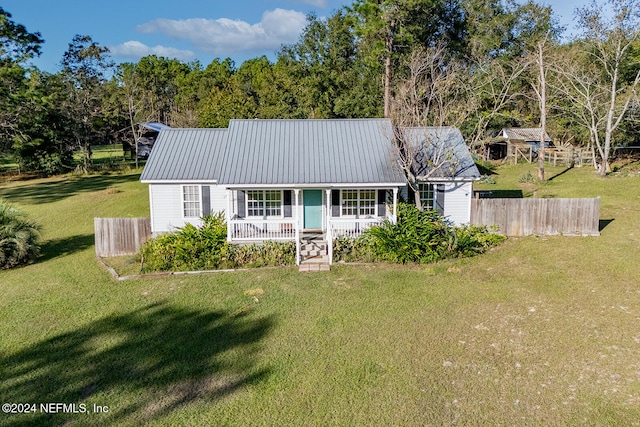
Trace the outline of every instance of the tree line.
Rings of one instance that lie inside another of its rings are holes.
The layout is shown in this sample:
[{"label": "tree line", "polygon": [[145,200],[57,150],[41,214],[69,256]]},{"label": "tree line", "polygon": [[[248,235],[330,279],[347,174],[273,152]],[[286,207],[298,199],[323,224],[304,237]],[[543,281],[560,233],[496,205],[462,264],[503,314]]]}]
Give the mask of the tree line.
[{"label": "tree line", "polygon": [[599,172],[606,175],[613,146],[637,144],[640,109],[637,92],[640,76],[640,0],[599,0],[576,10],[578,35],[567,42],[551,8],[531,0],[523,4],[514,0],[356,0],[349,6],[340,9],[324,20],[310,14],[298,42],[280,47],[274,62],[262,55],[236,66],[232,60],[217,58],[207,65],[148,55],[134,63],[113,64],[107,48],[85,35],[75,36],[61,59],[59,72],[47,73],[27,64],[41,52],[42,36],[13,21],[10,13],[0,7],[0,153],[14,157],[23,169],[51,175],[74,168],[73,153],[81,152],[83,170],[91,168],[91,146],[134,139],[138,122],[157,121],[176,127],[226,127],[232,118],[342,118],[389,117],[400,126],[450,125],[459,127],[472,148],[482,147],[503,127],[544,127],[559,141],[593,147]]}]

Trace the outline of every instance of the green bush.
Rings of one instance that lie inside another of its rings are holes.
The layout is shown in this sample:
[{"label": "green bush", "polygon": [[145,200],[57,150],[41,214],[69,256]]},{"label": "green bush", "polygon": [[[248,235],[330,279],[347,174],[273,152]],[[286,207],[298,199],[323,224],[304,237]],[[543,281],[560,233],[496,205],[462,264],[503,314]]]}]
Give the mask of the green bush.
[{"label": "green bush", "polygon": [[375,245],[374,244],[374,239],[369,238],[366,236],[362,236],[359,238],[343,237],[339,237],[333,240],[333,261],[356,262],[375,262],[378,258]]},{"label": "green bush", "polygon": [[39,239],[40,241],[40,225],[26,217],[22,211],[4,200],[0,200],[0,268],[6,269],[31,262],[39,256],[40,252]]},{"label": "green bush", "polygon": [[177,232],[161,235],[147,242],[140,251],[143,263],[143,272],[160,271],[179,271],[221,269],[244,267],[286,265],[295,264],[295,242],[267,242],[263,245],[254,244],[243,246],[236,246],[226,241],[227,229],[223,213],[217,213],[203,218],[203,225],[199,227],[188,224],[181,228]]},{"label": "green bush", "polygon": [[267,241],[262,244],[254,244],[239,246],[234,246],[234,253],[233,260],[235,266],[240,267],[282,266],[295,264],[296,248],[295,242],[288,241],[282,242]]},{"label": "green bush", "polygon": [[535,183],[536,181],[530,171],[526,173],[528,174],[521,175],[519,178],[519,183]]},{"label": "green bush", "polygon": [[421,211],[411,204],[401,203],[398,207],[398,218],[395,225],[386,219],[382,224],[370,227],[357,239],[342,238],[334,239],[334,260],[370,262],[382,260],[398,263],[427,263],[437,261],[442,259],[476,255],[503,241],[505,236],[490,233],[485,227],[477,226],[453,227],[435,211]]}]

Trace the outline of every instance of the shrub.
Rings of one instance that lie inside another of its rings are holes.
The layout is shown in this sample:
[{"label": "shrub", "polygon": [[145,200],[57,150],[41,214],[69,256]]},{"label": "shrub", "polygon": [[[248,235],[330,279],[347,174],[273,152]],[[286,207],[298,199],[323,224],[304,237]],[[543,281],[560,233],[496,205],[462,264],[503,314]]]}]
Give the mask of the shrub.
[{"label": "shrub", "polygon": [[526,173],[528,174],[521,175],[519,178],[519,183],[535,183],[536,181],[530,171]]},{"label": "shrub", "polygon": [[295,264],[296,248],[295,242],[288,241],[284,242],[267,241],[262,244],[254,244],[234,247],[234,253],[233,260],[235,266],[255,267],[268,266],[282,266]]},{"label": "shrub", "polygon": [[334,258],[338,260],[371,262],[377,260],[384,260],[396,263],[425,263],[437,261],[443,259],[464,256],[472,256],[485,251],[492,246],[496,245],[504,240],[504,236],[490,233],[486,227],[476,226],[453,227],[435,211],[421,211],[411,204],[400,203],[398,207],[398,218],[395,225],[386,219],[382,224],[370,227],[362,236],[356,239],[342,238],[334,239]]},{"label": "shrub", "polygon": [[176,232],[162,235],[148,241],[141,250],[144,272],[157,271],[176,271],[199,270],[234,268],[244,266],[251,267],[285,265],[295,264],[295,242],[267,242],[263,245],[254,244],[242,246],[235,246],[226,241],[227,229],[223,213],[217,213],[203,218],[203,225],[198,228],[189,223]]},{"label": "shrub", "polygon": [[362,236],[358,238],[344,237],[339,237],[333,240],[333,257],[334,261],[354,262],[375,262],[378,258],[373,238],[371,239],[366,236]]},{"label": "shrub", "polygon": [[486,174],[481,176],[479,181],[480,183],[491,184],[496,184],[496,180],[490,175],[486,175]]},{"label": "shrub", "polygon": [[203,225],[198,228],[191,224],[187,224],[175,233],[164,234],[147,242],[141,250],[144,271],[176,271],[209,269],[230,268],[232,261],[230,260],[232,251],[231,246],[226,240],[226,226],[222,213],[217,213],[203,218]]},{"label": "shrub", "polygon": [[31,262],[39,256],[40,252],[39,239],[40,241],[40,225],[26,217],[23,212],[11,204],[4,200],[0,200],[0,268],[5,269],[10,268]]}]

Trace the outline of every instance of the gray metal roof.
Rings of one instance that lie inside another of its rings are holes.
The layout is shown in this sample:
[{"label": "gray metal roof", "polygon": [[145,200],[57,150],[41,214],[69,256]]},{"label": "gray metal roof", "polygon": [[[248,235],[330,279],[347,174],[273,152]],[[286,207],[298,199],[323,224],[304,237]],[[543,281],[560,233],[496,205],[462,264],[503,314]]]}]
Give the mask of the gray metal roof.
[{"label": "gray metal roof", "polygon": [[481,177],[460,131],[454,127],[413,127],[402,130],[405,139],[409,142],[413,149],[411,154],[415,159],[413,167],[416,178],[425,180],[434,179],[447,179],[452,178],[474,180]]},{"label": "gray metal roof", "polygon": [[[517,140],[539,142],[540,140],[542,129],[540,128],[503,128],[501,134],[506,138],[513,140]],[[544,136],[546,141],[551,142],[551,139],[545,131]]]},{"label": "gray metal roof", "polygon": [[155,181],[159,180],[180,181],[206,181],[219,180],[223,157],[219,154],[223,152],[226,139],[227,129],[213,129],[163,128],[155,143],[141,176],[141,181]]},{"label": "gray metal roof", "polygon": [[164,124],[159,122],[142,122],[138,124],[148,129],[159,132],[163,129],[170,128],[170,126]]},{"label": "gray metal roof", "polygon": [[[213,181],[225,185],[264,185],[365,184],[404,184],[406,180],[397,163],[396,153],[391,142],[392,138],[391,123],[388,119],[350,119],[346,120],[232,120],[228,129],[190,129],[170,128],[161,130],[141,177],[141,181]],[[413,128],[407,131],[423,136],[421,141],[443,138],[448,153],[454,155],[435,177],[478,178],[479,174],[459,131],[454,128]],[[426,174],[430,164],[424,156],[420,171]]]},{"label": "gray metal roof", "polygon": [[352,184],[401,183],[405,180],[394,159],[389,137],[391,128],[390,121],[385,119],[351,119],[347,120],[231,120],[229,127],[229,133],[224,156],[227,160],[222,169],[221,182],[228,185],[253,184],[257,185],[302,184]]}]

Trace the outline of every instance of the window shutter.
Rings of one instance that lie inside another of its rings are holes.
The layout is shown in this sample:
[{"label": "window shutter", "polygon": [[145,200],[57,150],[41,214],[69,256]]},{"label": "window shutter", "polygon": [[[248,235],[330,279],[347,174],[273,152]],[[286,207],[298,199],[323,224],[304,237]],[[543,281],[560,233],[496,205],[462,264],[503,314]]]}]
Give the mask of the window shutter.
[{"label": "window shutter", "polygon": [[382,217],[386,216],[386,206],[385,204],[386,200],[386,196],[387,190],[378,190],[378,205],[377,209],[379,218],[380,217]]},{"label": "window shutter", "polygon": [[292,190],[284,190],[283,193],[283,209],[284,217],[287,218],[291,218],[292,216]]},{"label": "window shutter", "polygon": [[211,210],[210,193],[210,186],[203,186],[201,187],[202,197],[202,215],[205,216],[209,215]]},{"label": "window shutter", "polygon": [[340,190],[332,190],[331,193],[331,199],[332,209],[331,216],[334,217],[339,217],[341,208],[340,205]]},{"label": "window shutter", "polygon": [[443,184],[436,184],[435,187],[436,194],[435,195],[435,205],[436,203],[435,209],[440,215],[444,215],[444,205],[445,189],[445,185]]},{"label": "window shutter", "polygon": [[245,217],[246,210],[245,201],[245,191],[240,190],[238,191],[237,192],[237,215],[240,219]]}]

